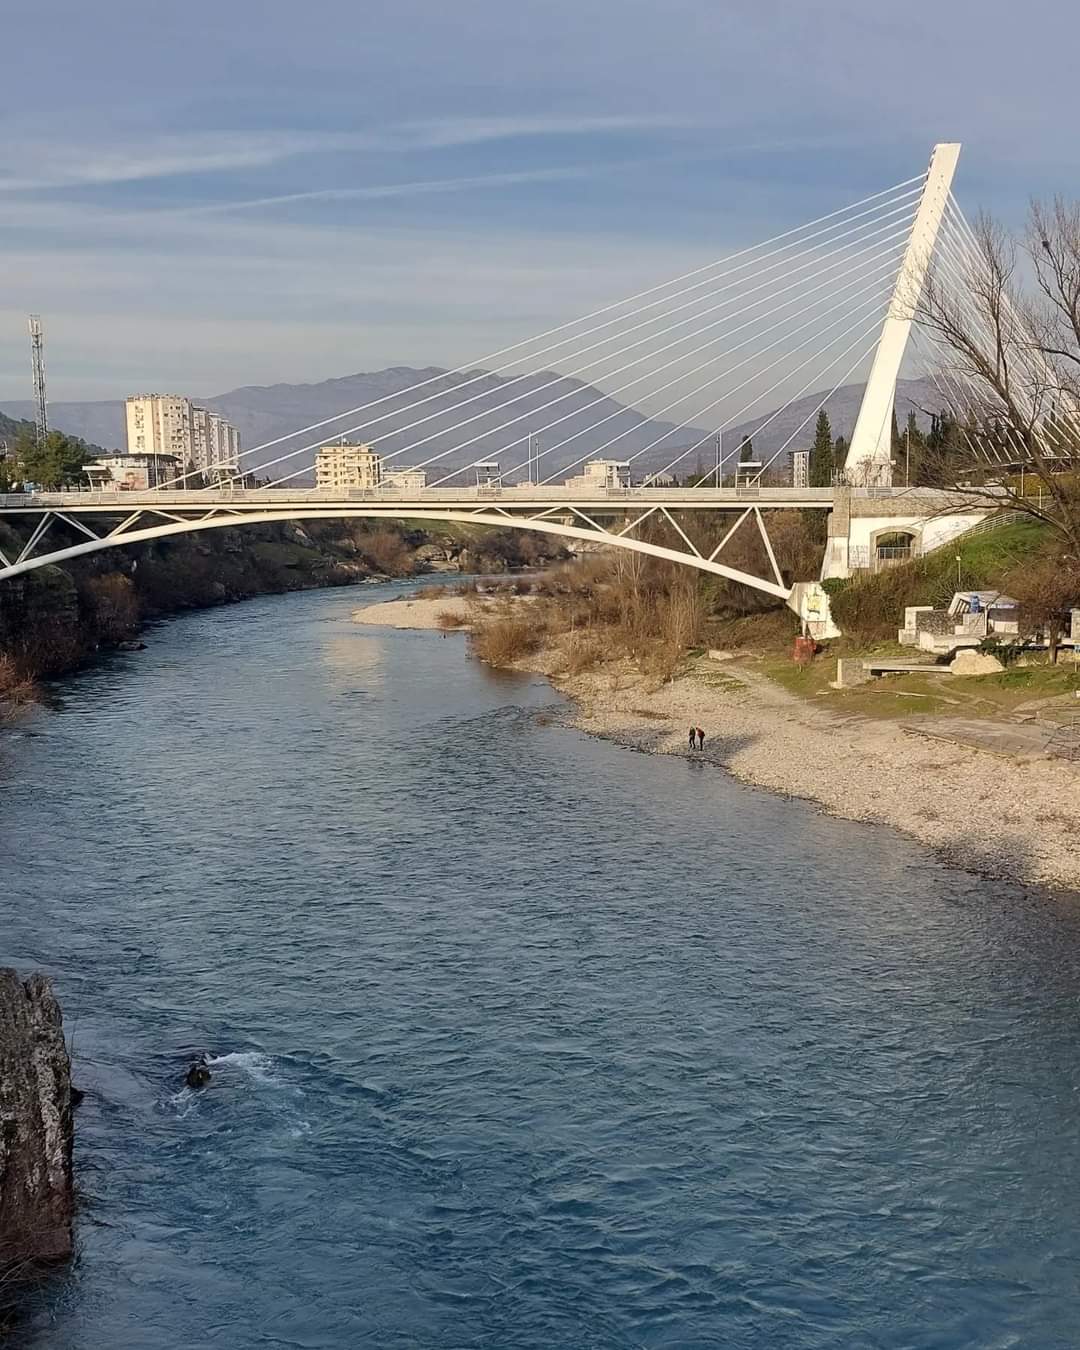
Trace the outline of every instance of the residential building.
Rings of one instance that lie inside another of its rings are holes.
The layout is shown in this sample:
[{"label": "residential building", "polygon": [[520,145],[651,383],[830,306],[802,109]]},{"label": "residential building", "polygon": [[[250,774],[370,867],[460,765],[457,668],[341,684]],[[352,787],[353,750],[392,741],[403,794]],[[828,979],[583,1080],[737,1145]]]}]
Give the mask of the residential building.
[{"label": "residential building", "polygon": [[628,488],[630,484],[630,462],[598,459],[586,463],[582,473],[566,480],[564,486],[586,492],[590,491]]},{"label": "residential building", "polygon": [[320,446],[315,459],[316,487],[334,490],[362,489],[371,490],[378,488],[382,480],[382,459],[369,444],[342,442]]},{"label": "residential building", "polygon": [[420,493],[427,485],[427,474],[425,469],[412,467],[384,469],[379,486],[383,489],[388,489],[404,493]]},{"label": "residential building", "polygon": [[792,487],[797,488],[806,488],[809,484],[809,467],[810,451],[796,451],[791,453],[792,477]]},{"label": "residential building", "polygon": [[233,475],[239,471],[240,440],[238,431],[224,418],[210,411],[207,415],[208,429],[207,452],[205,460],[196,462],[196,466],[209,478],[218,478]]},{"label": "residential building", "polygon": [[192,406],[190,400],[182,396],[166,394],[142,394],[129,397],[126,402],[127,451],[131,454],[174,455],[184,467],[192,460]]},{"label": "residential building", "polygon": [[181,470],[180,460],[174,455],[151,453],[115,453],[84,464],[83,470],[89,480],[91,489],[102,491],[142,491],[175,481]]},{"label": "residential building", "polygon": [[178,459],[181,474],[193,468],[206,478],[219,478],[236,474],[239,470],[240,446],[239,432],[225,419],[215,412],[195,405],[185,396],[162,394],[145,394],[129,397],[126,402],[127,448],[129,454],[173,455]]}]

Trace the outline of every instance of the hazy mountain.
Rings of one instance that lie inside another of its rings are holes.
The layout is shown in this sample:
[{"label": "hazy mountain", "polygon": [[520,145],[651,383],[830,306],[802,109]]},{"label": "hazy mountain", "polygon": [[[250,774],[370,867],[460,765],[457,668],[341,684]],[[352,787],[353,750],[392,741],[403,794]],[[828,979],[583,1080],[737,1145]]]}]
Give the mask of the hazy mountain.
[{"label": "hazy mountain", "polygon": [[[280,476],[311,465],[314,444],[343,434],[371,441],[402,464],[415,464],[454,448],[428,472],[430,478],[485,458],[498,459],[505,471],[527,459],[526,437],[530,429],[539,433],[542,475],[554,474],[619,438],[605,453],[623,460],[652,445],[634,464],[637,471],[656,470],[700,440],[702,445],[687,456],[676,472],[690,472],[698,460],[709,466],[714,455],[711,430],[652,419],[585,383],[549,372],[506,378],[480,371],[450,374],[438,368],[399,367],[311,384],[251,386],[194,401],[222,413],[238,428],[244,448],[286,438],[251,457],[258,468],[289,455],[272,468]],[[752,434],[757,457],[768,458],[809,418],[789,448],[808,448],[813,438],[815,409],[822,395],[813,393],[793,403],[771,422],[769,412],[724,433],[724,453],[731,452],[745,434]],[[124,445],[124,404],[119,401],[50,404],[50,422],[67,432],[108,447]],[[826,403],[834,433],[850,437],[864,386],[852,385],[839,388]],[[932,389],[925,381],[906,381],[898,385],[897,412],[902,422],[910,408],[936,407]],[[5,403],[3,410],[16,418],[34,415],[31,403]],[[497,409],[509,394],[521,396],[512,409],[513,426],[499,426],[509,415]],[[333,417],[326,426],[300,436],[294,429]],[[336,416],[348,408],[364,408],[351,416]]]}]

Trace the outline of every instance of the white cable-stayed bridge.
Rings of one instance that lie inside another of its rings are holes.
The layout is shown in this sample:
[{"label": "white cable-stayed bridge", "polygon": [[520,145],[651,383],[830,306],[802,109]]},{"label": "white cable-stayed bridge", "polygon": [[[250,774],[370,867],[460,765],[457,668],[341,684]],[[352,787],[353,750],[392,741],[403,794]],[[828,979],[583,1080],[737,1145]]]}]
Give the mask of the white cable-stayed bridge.
[{"label": "white cable-stayed bridge", "polygon": [[[988,515],[987,501],[893,485],[892,430],[896,383],[903,366],[921,355],[947,409],[962,408],[974,393],[925,335],[910,344],[914,309],[930,269],[980,333],[967,279],[978,258],[978,242],[950,190],[960,145],[941,144],[924,173],[450,372],[335,414],[244,450],[237,472],[206,488],[188,471],[145,492],[31,492],[0,497],[0,518],[18,526],[19,548],[0,555],[0,580],[106,548],[246,523],[355,517],[464,522],[519,528],[637,551],[731,579],[783,599],[792,597],[792,579],[781,576],[762,512],[783,509],[826,509],[831,519],[822,575],[845,575],[872,551],[876,536],[901,531],[926,549]],[[838,487],[778,489],[771,481],[791,450],[806,447],[817,415],[837,389],[864,376],[867,382]],[[387,469],[406,466],[429,481],[419,490],[307,487],[318,448],[352,436],[376,447]],[[810,409],[767,457],[747,460],[747,447],[727,444],[704,484],[694,488],[667,486],[722,443],[724,432],[750,421],[757,437],[810,397]],[[642,440],[640,407],[649,417],[699,425],[702,433],[652,470],[668,432]],[[723,551],[744,527],[758,532],[769,567],[759,576],[728,565]],[[619,463],[620,477],[610,486],[556,479],[605,456]],[[732,517],[717,546],[694,538],[694,511]],[[469,485],[470,470],[489,460],[495,443],[504,462],[496,481]],[[255,468],[268,479],[252,489],[250,471]]]}]

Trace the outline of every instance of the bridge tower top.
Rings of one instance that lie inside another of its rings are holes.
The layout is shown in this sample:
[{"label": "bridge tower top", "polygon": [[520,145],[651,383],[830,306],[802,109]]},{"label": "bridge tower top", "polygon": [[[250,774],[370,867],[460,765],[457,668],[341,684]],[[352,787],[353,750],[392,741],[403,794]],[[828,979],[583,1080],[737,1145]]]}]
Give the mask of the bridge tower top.
[{"label": "bridge tower top", "polygon": [[915,311],[924,284],[947,203],[961,147],[960,143],[940,143],[934,147],[924,186],[864,394],[844,466],[849,480],[872,485],[891,484],[891,431],[896,386]]}]

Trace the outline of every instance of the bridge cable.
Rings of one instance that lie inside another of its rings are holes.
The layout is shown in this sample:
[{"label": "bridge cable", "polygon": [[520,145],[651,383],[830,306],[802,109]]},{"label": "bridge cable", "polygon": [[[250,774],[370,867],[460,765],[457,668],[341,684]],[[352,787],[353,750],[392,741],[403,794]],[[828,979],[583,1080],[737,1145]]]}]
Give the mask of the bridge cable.
[{"label": "bridge cable", "polygon": [[[382,458],[386,459],[396,459],[415,450],[437,436],[446,436],[470,423],[490,417],[501,410],[524,398],[536,395],[544,390],[563,383],[568,379],[604,361],[608,361],[625,352],[646,345],[659,337],[680,327],[693,322],[707,314],[726,307],[736,302],[739,297],[735,297],[704,310],[688,316],[658,333],[653,333],[626,347],[619,348],[582,366],[575,369],[565,369],[559,374],[538,387],[534,386],[510,397],[504,399],[493,407],[488,407],[473,416],[455,424],[448,428],[444,427],[429,435],[399,449],[387,452]],[[264,469],[286,461],[299,455],[318,448],[325,441],[319,441],[298,448],[260,466]],[[435,412],[424,418],[403,428],[394,427],[389,434],[393,436],[398,436],[410,429],[434,418],[446,416],[446,409]],[[561,395],[559,399],[553,400],[538,409],[532,409],[526,416],[533,416],[561,399],[572,397],[581,391],[572,390]],[[872,237],[885,227],[881,222],[876,221],[872,223],[879,228],[869,231],[865,225],[859,228],[866,232],[868,237]],[[485,396],[486,391],[453,405],[453,410],[465,406],[476,399]],[[632,332],[665,317],[664,315],[658,315],[626,331]],[[371,423],[364,423],[347,429],[345,434],[360,430],[370,430]],[[508,386],[520,380],[533,378],[532,374],[524,374],[508,382]],[[509,424],[505,423],[489,430],[485,435],[492,435]],[[831,245],[848,234],[856,232],[848,231],[827,242]],[[605,343],[596,343],[574,355],[580,355]],[[847,250],[834,250],[824,256],[830,257],[845,253]],[[624,334],[618,334],[606,340],[608,343],[621,340]],[[800,265],[796,272],[815,265],[814,261]],[[707,295],[698,298],[690,304],[698,304],[711,297]],[[913,214],[913,207],[905,207],[902,211],[903,215]],[[880,219],[890,225],[897,223],[884,216]],[[810,251],[817,254],[818,263],[821,256],[819,249]],[[757,290],[764,289],[768,282],[752,289]],[[691,306],[686,305],[677,308],[673,313]],[[650,354],[646,353],[639,359],[644,360],[648,359]],[[731,289],[731,286],[721,288],[717,293]],[[620,372],[607,372],[607,378]],[[462,447],[451,447],[450,454]],[[301,472],[306,472],[309,466],[305,466]],[[697,334],[690,334],[684,341]],[[778,264],[771,264],[769,270]],[[788,286],[785,290],[794,289]],[[892,215],[899,214],[893,211]],[[288,475],[291,477],[299,475]],[[795,255],[800,257],[805,255]],[[387,416],[392,414],[383,414]]]}]

